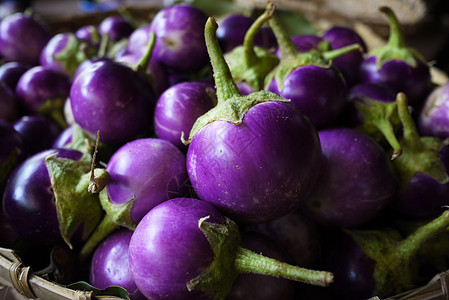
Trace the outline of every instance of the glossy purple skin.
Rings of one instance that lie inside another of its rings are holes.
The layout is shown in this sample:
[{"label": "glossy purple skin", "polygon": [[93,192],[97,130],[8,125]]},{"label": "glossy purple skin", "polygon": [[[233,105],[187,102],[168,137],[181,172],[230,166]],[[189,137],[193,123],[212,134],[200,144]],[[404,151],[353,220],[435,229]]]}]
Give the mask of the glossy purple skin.
[{"label": "glossy purple skin", "polygon": [[339,115],[343,110],[346,103],[346,94],[347,92],[345,84],[336,71],[332,68],[324,68],[311,65],[307,65],[296,69],[291,72],[284,81],[284,85],[282,91],[280,91],[275,79],[273,79],[267,90],[281,95],[286,99],[290,99],[292,104],[304,112],[310,119],[317,128],[322,128],[332,123]]},{"label": "glossy purple skin", "polygon": [[358,74],[359,67],[364,58],[364,54],[367,50],[366,44],[360,35],[350,27],[336,26],[332,27],[323,34],[322,38],[330,42],[332,49],[338,49],[353,44],[357,43],[362,46],[363,52],[355,51],[348,53],[333,60],[333,65],[341,71],[349,87],[359,83]]},{"label": "glossy purple skin", "polygon": [[156,135],[160,138],[168,141],[172,143],[184,152],[188,147],[181,142],[181,136],[183,131],[186,139],[189,135],[192,127],[196,119],[214,107],[214,102],[209,93],[215,94],[215,90],[212,84],[202,81],[191,81],[177,84],[169,88],[160,96],[156,105],[154,117],[154,127]]},{"label": "glossy purple skin", "polygon": [[188,148],[187,157],[187,169],[193,188],[201,199],[214,205],[233,219],[244,222],[264,222],[284,216],[296,209],[304,203],[314,185],[319,172],[320,160],[320,147],[317,133],[309,119],[291,104],[278,102],[264,102],[256,105],[248,110],[241,124],[237,125],[223,121],[216,121],[207,125],[196,134]]},{"label": "glossy purple skin", "polygon": [[40,65],[47,68],[69,75],[69,71],[54,57],[66,48],[71,35],[74,39],[75,38],[74,34],[69,32],[64,32],[55,35],[51,38],[42,50],[40,56]]},{"label": "glossy purple skin", "polygon": [[0,80],[0,119],[10,122],[14,121],[17,117],[19,113],[19,109],[18,105],[17,100],[14,93],[9,87],[7,84]]},{"label": "glossy purple skin", "polygon": [[[151,59],[146,69],[146,73],[150,76],[152,81],[151,83],[154,91],[158,97],[170,86],[167,71],[160,62],[154,59]],[[119,55],[121,56],[116,57],[115,61],[119,62],[130,65],[129,64],[133,65],[138,63],[141,58],[141,56],[132,53],[126,52]]]},{"label": "glossy purple skin", "polygon": [[[220,21],[216,34],[221,48],[224,53],[229,52],[236,47],[243,44],[245,35],[247,31],[251,26],[255,20],[242,14],[232,14]],[[268,49],[277,47],[277,42],[271,29],[267,27],[262,27],[254,38],[254,43],[256,46],[263,47]]]},{"label": "glossy purple skin", "polygon": [[129,37],[129,39],[127,47],[127,51],[136,55],[140,58],[144,53],[149,41],[149,33],[151,32],[151,28],[150,25],[145,25],[147,26],[140,27],[134,30]]},{"label": "glossy purple skin", "polygon": [[37,113],[40,107],[49,100],[65,100],[69,95],[71,84],[70,77],[62,73],[40,66],[35,66],[24,73],[20,78],[17,84],[16,91],[20,104],[26,113]]},{"label": "glossy purple skin", "polygon": [[111,286],[119,286],[127,290],[131,299],[136,300],[142,300],[146,299],[138,289],[133,279],[131,270],[129,265],[128,252],[129,245],[133,231],[126,229],[120,229],[109,236],[98,245],[92,257],[90,265],[89,280],[91,285],[99,289],[104,289]]},{"label": "glossy purple skin", "polygon": [[0,81],[2,81],[7,84],[10,89],[14,92],[15,92],[17,84],[20,78],[31,66],[27,64],[19,62],[8,62],[0,66]]},{"label": "glossy purple skin", "polygon": [[[240,274],[234,283],[230,293],[226,299],[229,300],[262,300],[295,299],[295,292],[296,282],[287,279],[255,274]],[[252,232],[253,233],[243,233],[241,246],[257,253],[262,253],[264,256],[276,259],[280,261],[286,261],[285,249],[266,236]]]},{"label": "glossy purple skin", "polygon": [[186,196],[187,190],[186,183],[188,179],[185,163],[185,156],[181,151],[168,141],[154,138],[146,138],[131,141],[119,148],[113,155],[109,161],[106,169],[110,175],[110,181],[107,186],[108,195],[112,203],[119,204],[123,203],[135,197],[135,201],[131,213],[132,221],[139,222],[145,214],[155,206],[171,198]]},{"label": "glossy purple skin", "polygon": [[380,70],[377,70],[376,57],[372,56],[367,58],[361,63],[359,71],[359,78],[361,83],[372,82],[384,84],[392,88],[395,93],[404,92],[407,97],[409,106],[418,107],[425,99],[432,88],[431,78],[428,65],[418,60],[417,59],[418,64],[415,68],[400,60],[392,60],[385,63]]},{"label": "glossy purple skin", "polygon": [[178,4],[163,9],[158,12],[151,22],[150,29],[156,36],[156,42],[153,54],[153,58],[172,68],[182,72],[195,71],[200,69],[208,64],[209,58],[205,44],[204,27],[208,16],[202,11],[194,6],[186,4]]},{"label": "glossy purple skin", "polygon": [[356,130],[347,128],[333,128],[319,131],[322,150],[322,162],[320,175],[315,186],[304,207],[304,214],[319,223],[331,226],[352,227],[364,224],[374,218],[389,202],[396,190],[396,180],[393,174],[386,154],[379,144],[366,135]]},{"label": "glossy purple skin", "polygon": [[302,267],[308,267],[313,265],[317,260],[321,244],[318,235],[318,229],[315,223],[302,215],[297,211],[296,211],[283,217],[267,222],[256,224],[252,224],[246,227],[245,230],[255,232],[266,235],[280,246],[293,264]]},{"label": "glossy purple skin", "polygon": [[417,123],[420,133],[425,136],[433,136],[444,139],[449,137],[449,83],[447,83],[434,89],[425,100],[419,114]]},{"label": "glossy purple skin", "polygon": [[[324,39],[320,37],[315,35],[303,34],[305,35],[298,35],[291,37],[291,39],[298,48],[300,51],[305,52],[309,51],[317,47],[323,40]],[[276,55],[281,59],[281,55],[279,47],[276,51]]]},{"label": "glossy purple skin", "polygon": [[72,140],[73,128],[72,126],[69,126],[63,130],[55,139],[53,142],[52,147],[53,148],[65,148],[71,141]]},{"label": "glossy purple skin", "polygon": [[94,36],[95,34],[99,34],[97,29],[95,26],[91,25],[86,25],[81,27],[75,31],[75,36],[80,40],[88,43],[93,46],[98,46],[100,41],[94,41]]},{"label": "glossy purple skin", "polygon": [[59,230],[59,226],[54,198],[51,188],[50,178],[45,163],[45,158],[50,154],[58,153],[57,157],[62,157],[74,160],[81,159],[82,153],[78,151],[70,149],[49,149],[38,153],[28,158],[17,167],[11,175],[6,184],[3,196],[3,210],[7,219],[20,236],[28,240],[41,244],[54,244],[62,241]]},{"label": "glossy purple skin", "polygon": [[369,258],[351,236],[341,232],[337,232],[331,237],[324,248],[325,253],[323,257],[325,261],[324,268],[334,273],[335,282],[329,288],[334,294],[335,299],[343,299],[354,300],[367,299],[373,296],[376,285],[374,277],[374,272],[375,262]]},{"label": "glossy purple skin", "polygon": [[387,86],[382,84],[374,83],[361,83],[355,85],[349,89],[347,99],[348,101],[345,108],[344,113],[342,113],[341,118],[347,125],[351,127],[355,126],[360,125],[364,122],[363,117],[358,110],[355,105],[356,102],[360,102],[365,103],[365,98],[385,103],[391,103],[396,101],[396,93]]},{"label": "glossy purple skin", "polygon": [[[440,215],[443,207],[449,205],[449,183],[441,184],[431,177],[422,173],[416,173],[411,179],[405,190],[405,191],[398,193],[397,197],[394,198],[393,206],[397,212],[410,218],[424,219],[435,218]],[[447,173],[449,170],[449,146],[444,146],[440,151],[440,157],[445,167]]]},{"label": "glossy purple skin", "polygon": [[18,61],[34,65],[39,63],[39,57],[41,51],[51,37],[51,33],[45,24],[22,13],[16,13],[6,17],[0,22],[0,54],[6,59],[10,61]]},{"label": "glossy purple skin", "polygon": [[107,34],[112,41],[118,41],[124,38],[129,37],[134,30],[134,26],[127,20],[121,16],[109,16],[104,19],[98,26],[98,30],[101,35]]},{"label": "glossy purple skin", "polygon": [[223,215],[211,205],[197,199],[189,198],[176,198],[165,202],[152,209],[139,223],[132,236],[129,247],[129,260],[134,280],[140,291],[149,299],[213,299],[213,296],[201,291],[188,292],[186,283],[204,272],[214,259],[214,253],[204,233],[198,228],[198,220],[209,215],[208,222],[221,224],[225,221]]},{"label": "glossy purple skin", "polygon": [[46,150],[52,148],[53,143],[62,131],[62,128],[53,121],[45,117],[38,115],[28,116],[24,116],[14,122],[13,126],[16,131],[21,135],[24,142],[24,148],[27,155],[32,155],[41,151]]},{"label": "glossy purple skin", "polygon": [[156,101],[154,93],[146,80],[130,68],[122,64],[110,61],[99,61],[90,65],[75,78],[70,90],[70,98],[73,116],[76,122],[85,130],[93,134],[100,130],[101,140],[107,144],[121,144],[147,134],[151,128],[151,118]]}]

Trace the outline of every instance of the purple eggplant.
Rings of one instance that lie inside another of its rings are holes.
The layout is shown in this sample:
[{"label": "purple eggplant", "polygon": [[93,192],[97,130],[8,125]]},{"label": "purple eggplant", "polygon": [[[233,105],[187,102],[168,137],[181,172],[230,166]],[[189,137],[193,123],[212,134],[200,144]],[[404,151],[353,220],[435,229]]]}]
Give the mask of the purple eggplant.
[{"label": "purple eggplant", "polygon": [[322,150],[322,163],[319,177],[314,189],[308,199],[306,204],[303,208],[306,215],[316,222],[330,226],[353,227],[364,224],[373,219],[390,201],[395,194],[397,182],[385,151],[374,139],[354,129],[344,128],[332,128],[319,131]]},{"label": "purple eggplant", "polygon": [[[282,278],[277,278],[256,274],[240,274],[237,278],[233,285],[229,295],[225,298],[228,300],[275,300],[280,299],[291,300],[295,299],[296,282]],[[276,243],[265,235],[253,232],[243,232],[241,239],[241,246],[254,252],[261,253],[265,256],[273,258],[280,261],[288,261],[287,256],[282,246]]]},{"label": "purple eggplant", "polygon": [[360,66],[364,58],[364,54],[368,51],[365,42],[359,34],[351,28],[342,26],[333,26],[322,35],[322,38],[330,42],[331,47],[334,49],[338,49],[356,43],[361,46],[362,51],[355,51],[341,56],[333,60],[333,64],[342,74],[345,79],[348,86],[351,87],[358,83],[359,81],[358,75]]},{"label": "purple eggplant", "polygon": [[324,265],[335,273],[335,283],[329,288],[335,293],[335,299],[367,299],[374,296],[383,297],[393,296],[409,289],[418,282],[417,271],[418,264],[417,255],[420,249],[431,239],[445,232],[449,224],[449,211],[444,211],[440,216],[419,228],[404,239],[397,230],[390,228],[383,230],[348,230],[332,234],[328,239],[325,249],[324,258],[326,262]]},{"label": "purple eggplant", "polygon": [[71,84],[70,77],[62,73],[40,66],[36,66],[26,71],[20,78],[17,84],[16,93],[21,106],[27,114],[40,114],[49,117],[58,123],[61,127],[65,127],[66,123],[63,112],[64,104],[69,95]]},{"label": "purple eggplant", "polygon": [[2,19],[0,25],[0,54],[6,59],[10,61],[17,61],[34,65],[39,64],[40,53],[48,41],[51,37],[51,33],[44,23],[22,13],[16,13]]},{"label": "purple eggplant", "polygon": [[130,299],[137,300],[142,300],[146,299],[138,289],[133,279],[129,264],[128,253],[129,244],[133,231],[126,229],[121,229],[108,236],[96,249],[91,260],[89,270],[89,283],[93,286],[99,289],[104,289],[111,286],[120,286],[128,291]]},{"label": "purple eggplant", "polygon": [[43,116],[35,115],[29,116],[24,116],[14,122],[13,126],[16,131],[21,135],[24,142],[24,148],[27,156],[33,155],[44,150],[50,149],[56,139],[60,134],[62,132],[62,128],[58,124],[51,120]]},{"label": "purple eggplant", "polygon": [[347,127],[354,127],[366,134],[370,136],[383,145],[387,142],[393,150],[392,159],[396,158],[403,152],[397,136],[402,125],[397,111],[396,94],[392,89],[385,85],[376,83],[360,83],[352,87],[348,93],[348,102],[345,109],[340,118]]},{"label": "purple eggplant", "polygon": [[398,111],[403,129],[403,134],[400,140],[403,150],[403,154],[392,162],[399,179],[399,188],[397,196],[392,204],[396,211],[404,215],[411,217],[425,218],[434,217],[440,210],[442,206],[449,205],[449,148],[447,143],[436,137],[426,136],[420,136],[407,104],[407,99],[404,93],[399,93],[397,99]]},{"label": "purple eggplant", "polygon": [[125,38],[128,38],[135,29],[132,23],[122,16],[118,15],[113,15],[115,16],[110,16],[103,19],[100,23],[98,27],[98,32],[102,35],[108,35],[109,39],[115,42],[117,42]]},{"label": "purple eggplant", "polygon": [[321,244],[317,224],[306,217],[298,211],[296,211],[285,216],[272,221],[255,224],[251,224],[244,227],[245,232],[246,231],[256,232],[267,236],[283,249],[288,258],[296,265],[306,267],[312,266],[318,260],[318,255]]},{"label": "purple eggplant", "polygon": [[418,125],[421,134],[425,136],[432,136],[444,139],[449,138],[449,115],[447,112],[449,109],[449,82],[434,89],[425,100],[418,116]]},{"label": "purple eggplant", "polygon": [[56,154],[56,157],[71,160],[77,160],[81,159],[82,153],[74,150],[64,149],[50,149],[38,153],[28,158],[17,167],[8,179],[3,196],[2,208],[7,219],[20,236],[28,240],[42,244],[54,244],[62,241],[58,220],[58,216],[53,192],[51,190],[52,185],[46,165],[45,160],[48,156]]},{"label": "purple eggplant", "polygon": [[185,72],[198,70],[207,65],[208,61],[207,51],[204,39],[204,25],[207,19],[207,15],[203,11],[196,7],[188,4],[180,4],[167,7],[159,11],[153,19],[150,25],[150,29],[156,36],[156,42],[153,57],[164,64],[179,71]]},{"label": "purple eggplant", "polygon": [[102,142],[109,144],[121,144],[149,133],[151,129],[151,119],[156,101],[154,93],[149,83],[139,74],[132,69],[120,63],[107,60],[93,63],[81,72],[75,79],[70,90],[70,98],[73,116],[76,122],[85,130],[93,134],[100,130]]},{"label": "purple eggplant", "polygon": [[0,119],[0,140],[2,141],[0,149],[0,192],[3,191],[3,187],[6,181],[10,174],[16,166],[22,161],[25,156],[24,146],[24,142],[22,138],[18,132],[14,129],[12,125],[4,120]]},{"label": "purple eggplant", "polygon": [[[308,34],[304,34],[300,35],[292,36],[291,39],[300,51],[305,52],[309,51],[315,48],[319,48],[321,46],[319,46],[324,40],[320,37],[316,35]],[[280,59],[281,57],[281,51],[278,47],[275,53]]]},{"label": "purple eggplant", "polygon": [[95,48],[98,48],[100,44],[101,39],[100,35],[96,26],[92,25],[84,25],[76,30],[74,34],[79,40],[87,43]]},{"label": "purple eggplant", "polygon": [[21,76],[31,67],[29,64],[13,61],[12,62],[8,62],[0,66],[0,81],[2,81],[14,92],[15,92],[17,84]]},{"label": "purple eggplant", "polygon": [[320,146],[316,130],[307,117],[281,96],[267,91],[259,91],[246,96],[242,96],[233,80],[216,38],[215,33],[218,25],[212,17],[206,24],[206,41],[213,68],[217,93],[217,106],[198,119],[192,128],[189,138],[185,143],[190,143],[187,154],[187,169],[189,177],[195,191],[201,199],[214,205],[231,217],[244,222],[262,222],[281,217],[298,208],[306,199],[314,185],[319,172],[320,156]]},{"label": "purple eggplant", "polygon": [[415,49],[407,47],[404,40],[399,23],[393,11],[388,7],[383,6],[380,9],[388,18],[390,25],[390,32],[389,39],[386,45],[374,49],[369,52],[360,66],[359,74],[360,78],[360,82],[374,82],[384,84],[392,88],[395,93],[404,92],[407,97],[411,106],[418,107],[424,100],[432,88],[431,78],[428,64],[422,56]]},{"label": "purple eggplant", "polygon": [[227,62],[233,78],[236,84],[243,83],[247,84],[253,92],[264,89],[264,80],[268,73],[272,71],[275,66],[280,62],[276,55],[264,48],[254,46],[254,40],[257,32],[261,29],[262,25],[270,19],[275,10],[275,6],[273,3],[269,2],[264,13],[254,22],[248,30],[244,38],[244,42],[242,46],[237,46],[231,51],[224,55]]},{"label": "purple eggplant", "polygon": [[280,277],[316,285],[326,286],[332,283],[333,277],[331,273],[324,271],[315,271],[292,266],[258,254],[240,246],[240,235],[237,225],[232,221],[224,216],[210,204],[194,198],[175,198],[160,204],[147,213],[137,226],[131,238],[129,246],[129,260],[134,280],[138,288],[149,299],[224,299],[229,293],[233,283],[239,273],[252,273]]},{"label": "purple eggplant", "polygon": [[[246,32],[254,22],[253,19],[242,14],[232,14],[225,17],[219,22],[219,26],[217,30],[217,37],[221,48],[224,53],[230,52],[233,49],[238,46],[243,45]],[[269,27],[263,27],[257,33],[254,39],[254,45],[267,49],[276,48],[277,44],[276,39],[272,31]]]},{"label": "purple eggplant", "polygon": [[14,121],[19,115],[19,106],[16,99],[14,91],[12,91],[6,83],[0,80],[0,119],[10,122]]},{"label": "purple eggplant", "polygon": [[291,103],[303,111],[317,128],[322,128],[329,125],[334,122],[342,111],[346,102],[346,94],[347,90],[346,85],[339,72],[331,66],[329,60],[355,50],[358,50],[360,46],[356,44],[335,50],[314,48],[306,52],[301,52],[288,35],[287,31],[282,25],[276,15],[273,15],[269,23],[275,34],[278,41],[281,53],[281,60],[277,67],[266,77],[265,84],[265,88],[269,91],[279,94],[286,98],[291,100]]},{"label": "purple eggplant", "polygon": [[160,203],[172,198],[185,196],[188,191],[186,183],[188,179],[185,162],[185,154],[168,141],[154,138],[145,138],[131,141],[119,148],[110,159],[105,170],[110,178],[106,186],[100,193],[100,199],[106,214],[102,222],[81,251],[81,260],[87,259],[98,243],[119,226],[134,229],[136,225],[148,211]]},{"label": "purple eggplant", "polygon": [[197,118],[204,114],[215,106],[215,90],[213,84],[203,81],[190,81],[184,82],[174,85],[165,91],[159,98],[156,105],[154,116],[154,124],[155,134],[160,138],[168,141],[172,143],[184,152],[188,147],[182,143],[181,138],[182,133],[189,135],[191,129]]}]

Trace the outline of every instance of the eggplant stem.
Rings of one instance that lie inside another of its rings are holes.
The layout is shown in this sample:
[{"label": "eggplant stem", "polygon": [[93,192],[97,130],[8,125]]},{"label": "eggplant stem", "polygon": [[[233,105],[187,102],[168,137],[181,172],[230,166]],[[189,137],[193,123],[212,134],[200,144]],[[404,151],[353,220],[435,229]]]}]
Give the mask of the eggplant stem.
[{"label": "eggplant stem", "polygon": [[384,6],[382,6],[378,8],[382,12],[387,16],[389,22],[390,30],[388,45],[397,48],[401,48],[405,46],[405,43],[401,27],[398,20],[396,16],[390,7]]}]

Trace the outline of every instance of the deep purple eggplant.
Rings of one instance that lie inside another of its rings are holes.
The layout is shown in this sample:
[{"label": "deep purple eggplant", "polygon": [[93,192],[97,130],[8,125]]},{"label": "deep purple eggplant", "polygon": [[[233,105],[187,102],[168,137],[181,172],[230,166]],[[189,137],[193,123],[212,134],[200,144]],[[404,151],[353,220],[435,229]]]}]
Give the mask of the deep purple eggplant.
[{"label": "deep purple eggplant", "polygon": [[92,257],[89,268],[89,283],[93,286],[99,289],[105,289],[111,286],[120,286],[128,291],[130,299],[135,300],[142,300],[146,299],[138,289],[133,279],[131,270],[129,264],[128,253],[129,243],[133,232],[128,229],[122,229],[113,233],[104,240],[96,249]]},{"label": "deep purple eggplant", "polygon": [[443,139],[449,138],[449,114],[447,113],[449,110],[449,82],[434,89],[425,100],[418,116],[418,125],[421,134],[425,136],[434,136]]},{"label": "deep purple eggplant", "polygon": [[396,192],[397,182],[385,151],[374,139],[354,129],[344,128],[332,128],[319,131],[322,150],[322,163],[319,177],[314,189],[308,199],[306,204],[302,209],[307,216],[319,223],[330,226],[353,227],[361,225],[373,219],[390,201]]},{"label": "deep purple eggplant", "polygon": [[269,21],[269,23],[275,34],[281,51],[281,58],[280,62],[274,70],[266,77],[265,84],[265,89],[278,94],[290,100],[292,104],[303,111],[317,128],[322,128],[329,125],[334,122],[342,111],[346,102],[346,94],[347,90],[346,85],[339,72],[331,66],[330,60],[351,51],[358,51],[360,46],[356,44],[335,50],[314,48],[306,52],[301,52],[288,35],[286,30],[279,21],[275,13]]},{"label": "deep purple eggplant", "polygon": [[[296,283],[290,280],[257,274],[240,274],[235,281],[229,295],[225,298],[228,300],[275,300],[280,299],[291,300],[296,299],[295,295]],[[264,235],[253,232],[243,232],[241,239],[241,246],[254,252],[263,254],[265,256],[281,261],[288,262],[288,256],[285,252],[286,249],[271,239]]]},{"label": "deep purple eggplant", "polygon": [[151,119],[156,101],[154,93],[148,81],[132,69],[120,63],[106,60],[93,63],[84,69],[75,79],[70,90],[70,98],[73,116],[76,122],[85,130],[94,135],[100,129],[102,141],[107,144],[121,144],[149,133],[151,129]]},{"label": "deep purple eggplant", "polygon": [[153,56],[155,59],[170,67],[183,72],[198,70],[207,65],[208,61],[207,51],[204,39],[204,25],[207,19],[207,15],[203,11],[196,7],[188,4],[178,4],[161,9],[155,16],[151,22],[150,29],[156,36],[156,43]]},{"label": "deep purple eggplant", "polygon": [[21,106],[27,114],[40,114],[49,117],[58,123],[61,127],[65,127],[66,123],[63,112],[64,104],[69,95],[71,85],[71,81],[69,76],[59,72],[40,66],[36,66],[26,71],[20,78],[17,84],[16,93]]},{"label": "deep purple eggplant", "polygon": [[[243,45],[246,32],[254,22],[253,19],[242,14],[232,14],[225,17],[219,22],[219,26],[217,30],[217,37],[221,48],[224,53],[230,52],[233,49],[238,46]],[[254,45],[267,49],[276,48],[277,44],[276,39],[272,31],[269,27],[263,27],[256,35],[254,39]]]},{"label": "deep purple eggplant", "polygon": [[397,174],[399,182],[399,187],[398,194],[394,201],[393,206],[397,212],[412,217],[424,218],[433,217],[440,211],[442,206],[449,205],[449,147],[446,142],[436,137],[427,136],[420,136],[407,104],[407,99],[404,93],[399,93],[397,99],[398,111],[403,129],[403,134],[400,140],[403,150],[403,154],[392,162]]},{"label": "deep purple eggplant", "polygon": [[388,7],[382,6],[380,9],[388,18],[390,26],[390,33],[388,42],[384,46],[373,49],[369,52],[360,66],[360,82],[374,82],[384,84],[392,88],[395,93],[404,92],[407,97],[411,106],[417,107],[422,103],[432,87],[429,65],[422,56],[415,49],[407,47],[401,31],[400,25],[393,11]]},{"label": "deep purple eggplant", "polygon": [[346,107],[340,118],[345,126],[355,128],[370,136],[383,145],[387,142],[393,150],[392,159],[398,157],[402,152],[401,144],[399,144],[397,136],[402,125],[397,112],[396,94],[392,89],[385,85],[376,83],[361,83],[355,85],[349,90],[348,94]]},{"label": "deep purple eggplant", "polygon": [[2,141],[0,149],[0,191],[3,191],[3,187],[6,181],[10,174],[13,170],[23,159],[25,157],[24,144],[23,140],[19,133],[14,129],[12,125],[4,120],[0,119],[0,140]]},{"label": "deep purple eggplant", "polygon": [[[28,240],[43,244],[56,244],[64,240],[70,245],[74,233],[82,227],[82,238],[86,239],[92,229],[91,227],[96,225],[101,215],[101,207],[98,200],[94,199],[92,195],[87,192],[88,180],[84,184],[85,190],[76,182],[71,181],[80,179],[79,175],[89,172],[91,162],[82,160],[82,152],[70,149],[49,149],[38,153],[24,160],[11,174],[6,184],[3,196],[2,208],[7,219],[20,236]],[[84,217],[71,215],[76,206],[83,211]],[[78,185],[79,190],[74,189]],[[82,168],[76,168],[82,165]]]},{"label": "deep purple eggplant", "polygon": [[12,62],[8,62],[0,66],[0,81],[2,81],[14,92],[15,92],[17,84],[21,76],[31,67],[29,64],[13,61]]},{"label": "deep purple eggplant", "polygon": [[215,89],[212,83],[201,81],[187,81],[172,86],[163,93],[159,98],[156,105],[154,116],[154,124],[155,134],[160,138],[168,141],[172,143],[180,149],[184,151],[188,148],[182,143],[181,138],[182,133],[189,135],[192,127],[197,118],[204,114],[215,106],[216,98],[215,93]]},{"label": "deep purple eggplant", "polygon": [[155,138],[135,139],[125,144],[116,151],[109,160],[105,171],[108,175],[109,180],[106,186],[100,193],[101,204],[106,212],[105,216],[95,232],[86,243],[80,254],[81,260],[87,259],[98,243],[119,226],[134,229],[136,225],[148,211],[160,203],[172,198],[184,196],[188,193],[187,184],[188,176],[186,171],[185,154],[170,142]]},{"label": "deep purple eggplant", "polygon": [[236,46],[233,50],[225,54],[225,59],[227,62],[233,78],[236,84],[243,83],[249,86],[252,92],[263,90],[265,78],[269,72],[271,72],[279,62],[279,60],[276,55],[264,48],[260,47],[255,47],[254,42],[255,36],[260,30],[263,24],[267,22],[271,17],[275,10],[275,6],[273,3],[269,2],[264,13],[257,18],[245,34],[243,46]]},{"label": "deep purple eggplant", "polygon": [[51,120],[43,116],[35,115],[28,116],[24,116],[14,122],[13,126],[16,131],[21,135],[24,142],[24,148],[27,156],[29,156],[48,149],[52,148],[53,143],[60,134],[62,132],[62,128],[58,124]]},{"label": "deep purple eggplant", "polygon": [[417,274],[418,264],[417,255],[420,249],[431,239],[445,232],[449,224],[449,211],[444,211],[441,216],[419,228],[404,239],[396,229],[376,230],[347,230],[339,233],[332,233],[325,248],[325,266],[335,273],[335,282],[330,288],[335,294],[335,299],[367,299],[374,296],[383,297],[393,296],[409,289],[417,283]]},{"label": "deep purple eggplant", "polygon": [[0,119],[10,122],[14,121],[19,115],[19,107],[14,91],[11,90],[7,84],[0,80]]},{"label": "deep purple eggplant", "polygon": [[233,283],[239,273],[251,273],[275,276],[316,285],[326,286],[332,283],[333,277],[331,273],[324,271],[315,271],[292,266],[258,254],[240,246],[240,235],[237,225],[232,221],[224,216],[210,204],[194,198],[175,198],[160,204],[147,213],[137,226],[131,238],[129,246],[129,260],[134,280],[139,289],[147,298],[156,299],[224,299],[229,293]]},{"label": "deep purple eggplant", "polygon": [[317,224],[306,217],[298,211],[296,211],[285,216],[272,221],[255,224],[251,224],[244,227],[244,231],[253,231],[267,236],[283,249],[288,258],[296,265],[306,267],[312,266],[317,260],[321,242],[318,233],[318,228]]},{"label": "deep purple eggplant", "polygon": [[246,96],[242,96],[233,80],[216,38],[215,32],[218,26],[213,18],[209,18],[205,28],[207,45],[213,68],[217,95],[217,106],[199,118],[195,123],[186,142],[190,143],[187,154],[187,169],[189,177],[195,191],[201,199],[214,205],[231,217],[243,222],[261,222],[278,218],[291,212],[300,206],[306,199],[314,185],[319,172],[320,156],[320,146],[316,130],[307,117],[281,96],[267,91],[259,91]]},{"label": "deep purple eggplant", "polygon": [[2,19],[0,25],[0,54],[9,61],[17,61],[35,65],[39,64],[39,59],[40,53],[48,41],[51,37],[51,33],[45,24],[32,17],[28,16],[23,13],[16,13]]},{"label": "deep purple eggplant", "polygon": [[367,51],[367,47],[365,42],[357,32],[351,28],[343,26],[333,26],[322,35],[322,38],[330,42],[331,47],[334,49],[338,49],[356,43],[361,46],[362,51],[355,51],[341,56],[333,60],[333,64],[342,74],[345,79],[348,86],[351,87],[358,83],[359,81],[358,75],[360,66],[364,58],[364,55]]},{"label": "deep purple eggplant", "polygon": [[124,17],[120,15],[113,15],[115,16],[110,16],[103,19],[100,23],[98,27],[98,32],[102,35],[108,35],[109,39],[115,42],[119,41],[125,38],[128,38],[135,29],[132,23]]}]

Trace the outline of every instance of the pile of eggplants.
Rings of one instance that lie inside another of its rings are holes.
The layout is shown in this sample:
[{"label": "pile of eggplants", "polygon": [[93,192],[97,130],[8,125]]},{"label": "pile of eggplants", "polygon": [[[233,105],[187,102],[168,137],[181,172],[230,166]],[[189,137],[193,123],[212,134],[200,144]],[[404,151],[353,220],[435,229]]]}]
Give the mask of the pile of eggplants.
[{"label": "pile of eggplants", "polygon": [[[43,20],[19,11],[0,20],[0,156],[1,227],[0,246],[13,249],[42,277],[66,286],[68,277],[78,283],[67,287],[89,289],[96,294],[131,299],[357,299],[392,296],[423,285],[435,274],[449,269],[449,246],[447,242],[449,223],[449,84],[438,86],[431,81],[430,65],[417,50],[409,47],[398,20],[390,7],[379,7],[391,26],[389,38],[383,46],[368,50],[362,37],[350,27],[334,26],[326,31],[291,36],[275,5],[268,0],[265,10],[251,15],[233,13],[215,18],[192,4],[174,4],[161,8],[152,20],[138,20],[127,14],[106,17],[100,24],[86,24],[75,31],[53,33]],[[64,259],[56,259],[50,250],[66,248]]]}]

